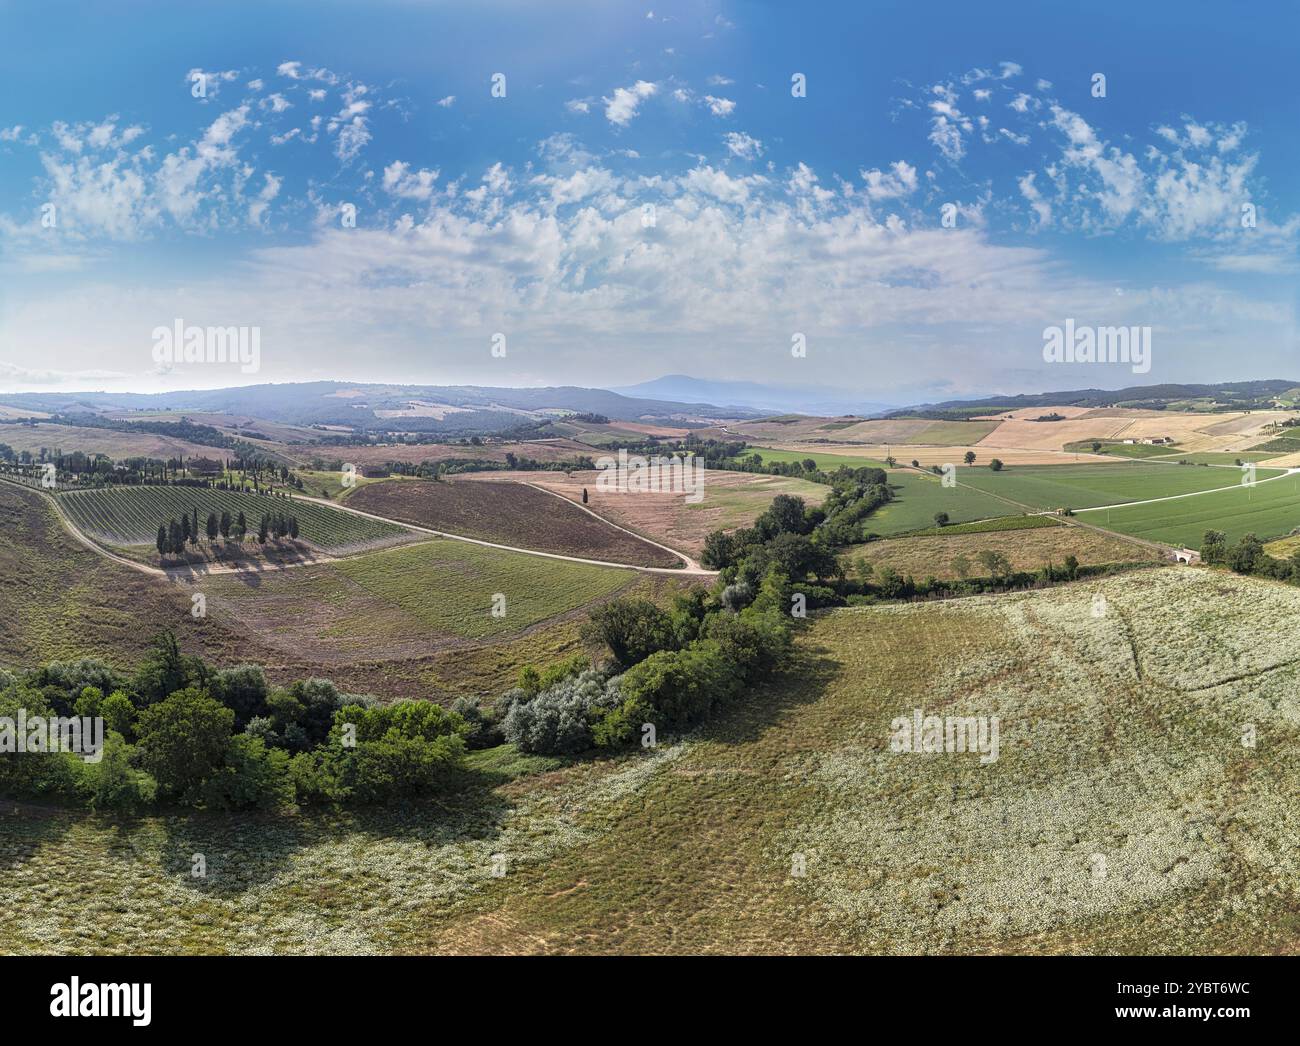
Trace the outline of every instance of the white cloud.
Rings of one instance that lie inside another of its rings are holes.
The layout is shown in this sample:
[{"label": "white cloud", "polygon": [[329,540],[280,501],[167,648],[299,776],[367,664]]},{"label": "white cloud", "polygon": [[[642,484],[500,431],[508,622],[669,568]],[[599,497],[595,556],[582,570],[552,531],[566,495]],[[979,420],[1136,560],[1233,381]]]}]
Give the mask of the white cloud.
[{"label": "white cloud", "polygon": [[658,84],[638,79],[631,87],[616,88],[611,97],[603,99],[606,105],[605,114],[609,121],[619,127],[626,127],[636,115],[641,102],[657,93]]},{"label": "white cloud", "polygon": [[440,173],[435,170],[422,169],[412,172],[408,163],[395,161],[384,169],[382,184],[385,191],[394,196],[423,200],[430,199],[434,191],[434,184]]},{"label": "white cloud", "polygon": [[710,95],[706,95],[704,100],[713,115],[723,117],[729,116],[734,111],[736,104],[733,100],[717,97]]},{"label": "white cloud", "polygon": [[437,105],[444,108],[450,108],[456,100],[456,95],[449,95],[439,99],[436,103]]},{"label": "white cloud", "polygon": [[1034,172],[1028,172],[1018,180],[1018,186],[1021,194],[1035,213],[1037,226],[1041,228],[1050,225],[1052,214],[1051,205],[1042,197],[1035,184],[1036,176]]},{"label": "white cloud", "polygon": [[866,183],[866,191],[869,198],[873,200],[904,197],[914,192],[918,185],[916,168],[903,161],[896,161],[890,165],[889,173],[874,169],[859,172]]},{"label": "white cloud", "polygon": [[268,172],[264,174],[264,184],[262,189],[249,207],[248,212],[249,224],[260,225],[271,201],[278,195],[283,181]]},{"label": "white cloud", "polygon": [[750,160],[755,159],[763,153],[763,146],[761,141],[743,132],[728,132],[723,139],[729,151],[734,155],[740,158]]}]

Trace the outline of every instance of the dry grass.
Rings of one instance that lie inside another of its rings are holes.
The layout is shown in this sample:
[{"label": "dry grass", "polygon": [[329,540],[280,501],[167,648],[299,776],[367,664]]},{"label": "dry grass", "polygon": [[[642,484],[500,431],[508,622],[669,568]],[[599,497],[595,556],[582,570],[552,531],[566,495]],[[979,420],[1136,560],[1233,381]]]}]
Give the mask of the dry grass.
[{"label": "dry grass", "polygon": [[[1300,613],[1300,590],[1202,570],[1155,570],[1036,592],[934,604],[838,611],[820,617],[799,639],[799,664],[697,734],[625,756],[567,766],[480,752],[484,778],[440,800],[398,811],[345,816],[148,818],[131,824],[25,811],[0,817],[0,885],[14,915],[0,927],[0,951],[658,953],[1270,953],[1300,949],[1297,768],[1300,764],[1300,635],[1274,627]],[[1000,717],[1000,758],[986,765],[971,755],[915,755],[890,751],[891,721],[919,707],[934,714]],[[189,878],[189,854],[207,855],[209,879]],[[1247,722],[1257,731],[1255,748],[1240,742]],[[492,876],[492,854],[503,855],[505,876]],[[1091,613],[1098,593],[1107,597],[1106,615]],[[806,876],[791,875],[796,853],[804,857]]]},{"label": "dry grass", "polygon": [[979,533],[894,538],[852,548],[842,557],[856,574],[860,560],[868,561],[877,572],[887,565],[903,576],[910,575],[919,580],[932,576],[939,579],[955,579],[960,575],[952,564],[963,555],[970,564],[969,575],[978,577],[986,573],[976,558],[981,551],[989,550],[1006,554],[1015,570],[1031,571],[1040,569],[1049,562],[1060,569],[1068,555],[1075,555],[1081,565],[1152,562],[1155,558],[1151,551],[1126,541],[1072,525],[1048,528]]}]

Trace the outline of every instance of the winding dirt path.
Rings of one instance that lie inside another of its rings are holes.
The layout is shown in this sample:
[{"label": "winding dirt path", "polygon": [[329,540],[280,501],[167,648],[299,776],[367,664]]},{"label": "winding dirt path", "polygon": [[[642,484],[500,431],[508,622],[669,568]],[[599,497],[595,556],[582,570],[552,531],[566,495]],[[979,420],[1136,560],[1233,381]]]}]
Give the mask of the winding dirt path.
[{"label": "winding dirt path", "polygon": [[[355,509],[338,502],[309,497],[294,499],[320,504],[330,508],[387,523],[409,531],[525,555],[659,575],[701,577],[715,577],[717,572],[704,569],[691,557],[613,524],[582,506],[574,505],[610,526],[627,533],[676,556],[687,565],[683,568],[653,567],[591,559],[506,545],[435,530]],[[13,484],[46,497],[63,526],[79,543],[102,557],[141,573],[170,580],[180,581],[220,574],[264,573],[336,561],[340,558],[322,554],[310,559],[251,568],[217,563],[166,568],[155,567],[114,553],[81,531],[59,505],[57,496],[24,484]],[[554,494],[571,505],[567,498]]]}]

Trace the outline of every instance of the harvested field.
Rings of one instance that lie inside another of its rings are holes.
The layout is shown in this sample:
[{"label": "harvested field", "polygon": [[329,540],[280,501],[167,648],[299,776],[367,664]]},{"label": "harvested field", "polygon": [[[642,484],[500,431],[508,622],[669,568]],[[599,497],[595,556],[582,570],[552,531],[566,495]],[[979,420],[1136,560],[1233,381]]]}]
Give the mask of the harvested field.
[{"label": "harvested field", "polygon": [[614,523],[698,558],[708,534],[717,529],[730,530],[746,526],[767,509],[775,495],[785,493],[803,498],[808,505],[820,505],[830,490],[824,485],[792,478],[758,474],[712,470],[705,473],[704,500],[694,504],[686,502],[683,495],[670,493],[602,493],[596,489],[597,472],[529,472],[457,476],[458,481],[491,482],[493,477],[504,475],[515,481],[534,484],[559,494],[578,504],[584,487],[588,490],[588,508]]},{"label": "harvested field", "polygon": [[1158,562],[1152,551],[1121,539],[1075,526],[1052,527],[985,533],[970,533],[939,536],[908,536],[874,542],[847,550],[841,559],[854,568],[862,561],[870,562],[876,571],[887,565],[901,575],[910,575],[919,580],[927,578],[954,579],[962,575],[953,563],[963,556],[968,561],[967,576],[980,576],[986,573],[976,558],[981,551],[988,550],[1005,554],[1016,571],[1037,571],[1049,562],[1059,569],[1067,556],[1074,555],[1081,565]]},{"label": "harvested field", "polygon": [[0,443],[6,443],[17,452],[28,451],[37,456],[43,448],[52,454],[56,452],[70,453],[79,450],[89,454],[104,454],[115,459],[139,456],[160,459],[175,457],[220,456],[221,449],[194,443],[174,437],[144,432],[122,432],[106,429],[41,422],[37,425],[17,424],[0,426]]},{"label": "harvested field", "polygon": [[867,444],[850,448],[821,444],[773,443],[771,448],[790,453],[799,458],[810,456],[819,457],[845,456],[881,460],[887,455],[891,455],[901,464],[908,464],[914,459],[924,466],[962,463],[966,450],[977,454],[977,464],[985,464],[995,456],[1007,464],[1024,465],[1070,464],[1093,461],[1106,461],[1105,457],[1059,450],[1028,450],[984,445],[970,446],[959,445],[922,447],[904,444]]},{"label": "harvested field", "polygon": [[614,527],[547,492],[520,483],[484,481],[419,481],[403,480],[370,484],[353,491],[346,500],[349,507],[436,530],[506,545],[609,562],[658,567],[678,567],[684,564],[679,557]]},{"label": "harvested field", "polygon": [[484,445],[416,444],[399,443],[374,445],[318,446],[276,445],[279,451],[305,464],[317,459],[327,462],[338,461],[364,466],[382,465],[388,462],[403,462],[413,464],[461,459],[478,461],[505,462],[508,454],[545,462],[574,460],[580,457],[593,457],[593,448],[573,440],[562,439],[548,442],[489,443]]}]

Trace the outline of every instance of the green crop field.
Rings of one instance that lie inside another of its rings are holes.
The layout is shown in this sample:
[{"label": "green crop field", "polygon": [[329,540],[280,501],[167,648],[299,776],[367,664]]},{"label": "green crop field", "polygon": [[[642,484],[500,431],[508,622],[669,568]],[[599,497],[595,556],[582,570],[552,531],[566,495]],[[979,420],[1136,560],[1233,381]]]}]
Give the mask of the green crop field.
[{"label": "green crop field", "polygon": [[76,526],[89,536],[113,545],[153,545],[159,525],[197,509],[202,530],[209,512],[244,513],[251,533],[255,536],[259,518],[264,514],[281,513],[298,517],[302,539],[326,551],[339,552],[358,550],[404,539],[410,532],[396,525],[348,513],[309,501],[195,487],[165,486],[136,486],[60,493],[57,502]]},{"label": "green crop field", "polygon": [[1253,488],[1239,487],[1172,500],[1105,510],[1084,511],[1079,514],[1082,521],[1124,533],[1168,544],[1199,548],[1206,530],[1213,529],[1223,531],[1231,543],[1252,532],[1263,541],[1283,536],[1300,525],[1300,477],[1291,476],[1258,484]]},{"label": "green crop field", "polygon": [[[1177,462],[1186,461],[1193,464],[1226,465],[1234,465],[1237,461],[1246,462],[1258,462],[1278,455],[1265,452],[1220,452],[1210,451],[1184,454],[1172,454],[1163,456],[1160,460]],[[1300,445],[1295,449],[1300,450]]]},{"label": "green crop field", "polygon": [[[1234,486],[1240,482],[1242,474],[1234,469],[1164,464],[1118,462],[1074,465],[1008,466],[999,472],[977,466],[972,468],[957,467],[957,482],[1003,497],[1033,509],[1082,508],[1171,496]],[[1281,474],[1278,470],[1258,469],[1256,475],[1260,480]]]},{"label": "green crop field", "polygon": [[745,450],[740,457],[746,457],[753,453],[758,453],[764,462],[778,463],[802,462],[808,459],[813,459],[820,470],[832,472],[842,467],[857,468],[864,467],[885,468],[885,462],[859,455],[835,453],[820,451],[786,450],[757,446],[753,446]]},{"label": "green crop field", "polygon": [[960,485],[948,488],[941,486],[939,477],[910,470],[899,470],[890,472],[889,481],[896,499],[874,512],[865,523],[865,530],[885,537],[933,527],[935,513],[946,512],[952,524],[1005,516],[1016,510],[1014,506],[971,487]]},{"label": "green crop field", "polygon": [[1172,451],[1168,445],[1130,444],[1093,440],[1084,440],[1067,443],[1062,448],[1068,452],[1093,454],[1092,445],[1096,441],[1102,444],[1099,454],[1140,459],[1168,456]]}]

